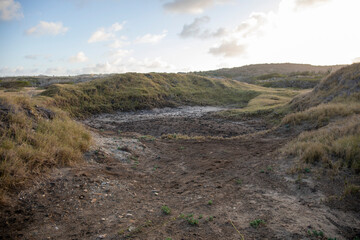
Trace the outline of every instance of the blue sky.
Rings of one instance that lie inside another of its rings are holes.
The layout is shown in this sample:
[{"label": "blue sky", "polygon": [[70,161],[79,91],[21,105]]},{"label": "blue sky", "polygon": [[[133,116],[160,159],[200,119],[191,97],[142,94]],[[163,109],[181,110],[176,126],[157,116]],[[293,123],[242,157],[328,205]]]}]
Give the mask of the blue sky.
[{"label": "blue sky", "polygon": [[320,65],[333,64],[346,64],[360,60],[360,34],[355,30],[359,21],[357,11],[360,7],[359,0],[169,0],[0,0],[0,76],[21,75],[71,75],[89,73],[106,73],[134,71],[139,72],[170,72],[204,70],[258,63],[275,62],[286,62],[307,63]]}]

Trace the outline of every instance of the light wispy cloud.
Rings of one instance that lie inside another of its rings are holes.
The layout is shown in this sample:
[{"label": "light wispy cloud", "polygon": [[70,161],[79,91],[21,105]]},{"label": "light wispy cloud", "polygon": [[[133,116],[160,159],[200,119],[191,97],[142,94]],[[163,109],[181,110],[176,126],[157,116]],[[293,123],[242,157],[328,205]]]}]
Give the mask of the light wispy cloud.
[{"label": "light wispy cloud", "polygon": [[296,7],[309,7],[316,4],[326,3],[330,1],[331,0],[296,0]]},{"label": "light wispy cloud", "polygon": [[21,5],[19,2],[12,0],[0,0],[0,19],[4,21],[8,21],[14,19],[20,19],[24,17],[23,14]]},{"label": "light wispy cloud", "polygon": [[154,44],[159,42],[164,38],[166,37],[167,33],[167,31],[165,30],[160,34],[146,34],[143,36],[138,37],[135,39],[135,43],[149,43]]},{"label": "light wispy cloud", "polygon": [[75,55],[70,57],[69,60],[70,63],[80,63],[88,61],[88,57],[86,56],[84,52],[81,51],[79,52]]},{"label": "light wispy cloud", "polygon": [[113,42],[106,45],[109,47],[115,49],[121,48],[129,44],[131,44],[129,43],[131,42],[127,41],[127,38],[123,36],[118,39],[113,40]]},{"label": "light wispy cloud", "polygon": [[190,24],[185,24],[179,36],[183,38],[199,38],[203,39],[205,38],[220,37],[226,35],[227,30],[224,28],[220,28],[216,31],[212,31],[207,29],[203,29],[203,25],[204,25],[210,22],[210,17],[206,16],[202,16],[204,17],[195,18],[193,22]]},{"label": "light wispy cloud", "polygon": [[[92,73],[96,74],[101,73],[115,73],[134,72],[134,71],[138,72],[161,71],[166,71],[170,70],[175,69],[175,66],[165,61],[160,57],[150,58],[145,58],[141,59],[130,57],[122,61],[117,60],[113,59],[114,60],[109,60],[103,63],[98,63],[94,65],[90,65],[79,70],[78,73]],[[129,53],[123,52],[124,56],[125,56]]]},{"label": "light wispy cloud", "polygon": [[163,5],[164,9],[169,12],[179,13],[183,13],[196,14],[203,13],[205,9],[215,5],[218,4],[222,4],[230,2],[230,0],[173,0],[169,2],[168,2]]},{"label": "light wispy cloud", "polygon": [[120,23],[116,22],[109,27],[107,28],[103,28],[105,27],[100,28],[92,34],[88,40],[88,43],[102,42],[112,40],[114,40],[116,37],[115,33],[122,30],[126,22]]},{"label": "light wispy cloud", "polygon": [[238,43],[236,40],[232,40],[230,41],[225,41],[223,42],[219,45],[215,47],[213,47],[209,49],[209,53],[210,53],[217,56],[232,57],[236,57],[245,54],[246,50],[246,46]]},{"label": "light wispy cloud", "polygon": [[37,36],[46,35],[51,35],[55,36],[61,34],[63,34],[67,32],[69,28],[64,26],[62,22],[52,22],[40,21],[39,24],[33,27],[26,30],[25,34],[28,35],[33,35]]}]

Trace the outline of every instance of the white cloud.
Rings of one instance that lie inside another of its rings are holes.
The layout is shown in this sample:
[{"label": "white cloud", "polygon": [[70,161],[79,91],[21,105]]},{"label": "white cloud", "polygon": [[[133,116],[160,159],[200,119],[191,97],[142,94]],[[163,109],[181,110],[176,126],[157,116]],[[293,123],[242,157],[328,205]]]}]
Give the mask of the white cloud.
[{"label": "white cloud", "polygon": [[231,40],[233,41],[226,41],[222,42],[219,46],[215,47],[209,49],[209,53],[220,56],[229,57],[234,57],[239,56],[245,54],[246,50],[246,46],[241,44],[238,44],[236,40]]},{"label": "white cloud", "polygon": [[[360,8],[360,0],[281,0],[278,10],[265,13],[252,13],[248,19],[239,24],[237,28],[227,32],[227,35],[223,36],[216,46],[211,48],[208,52],[214,55],[227,56],[237,56],[243,57],[246,51],[246,62],[256,63],[267,62],[290,62],[307,63],[324,65],[328,64],[351,63],[354,58],[354,53],[360,52],[360,32],[353,29],[359,21],[359,17],[357,13]],[[237,58],[237,65],[239,61],[241,58]]]},{"label": "white cloud", "polygon": [[126,39],[127,38],[123,37],[120,39],[116,39],[111,43],[107,45],[109,47],[115,49],[121,48],[129,44],[128,40],[127,42]]},{"label": "white cloud", "polygon": [[53,35],[53,36],[66,33],[68,30],[68,28],[63,26],[62,22],[52,22],[40,21],[39,24],[29,29],[25,32],[28,35],[39,35],[37,36],[44,35]]},{"label": "white cloud", "polygon": [[159,42],[164,38],[166,37],[167,33],[167,31],[165,30],[160,34],[147,34],[143,36],[139,37],[138,36],[135,40],[135,43],[150,43],[154,44]]},{"label": "white cloud", "polygon": [[140,60],[133,58],[131,58],[127,61],[129,62],[128,67],[130,69],[134,69],[136,72],[136,69],[138,69],[142,72],[147,71],[155,71],[159,69],[166,70],[164,69],[169,69],[173,68],[173,66],[164,61],[161,57],[156,57],[158,58],[151,59],[147,58]]},{"label": "white cloud", "polygon": [[191,37],[196,38],[200,38],[205,39],[203,38],[220,37],[226,35],[227,30],[224,28],[219,28],[217,31],[213,32],[209,30],[204,30],[202,29],[202,25],[203,25],[210,22],[210,17],[206,16],[202,16],[204,17],[195,18],[193,22],[190,24],[185,24],[179,36],[183,38],[189,38]]},{"label": "white cloud", "polygon": [[131,54],[132,52],[132,50],[119,49],[115,51],[111,51],[109,54],[110,59],[112,60],[111,63],[116,65],[122,63],[123,58]]},{"label": "white cloud", "polygon": [[331,1],[329,0],[296,0],[295,5],[296,3],[296,7],[307,7],[317,4],[325,3]]},{"label": "white cloud", "polygon": [[113,40],[117,37],[115,37],[115,33],[123,29],[124,26],[126,22],[120,23],[122,24],[115,22],[117,23],[115,23],[107,29],[103,27],[94,32],[88,40],[88,43],[102,42],[105,41]]},{"label": "white cloud", "polygon": [[172,1],[165,3],[163,6],[166,11],[178,13],[185,13],[196,14],[203,13],[205,9],[210,7],[216,4],[221,4],[226,3],[231,1],[227,0],[172,0]]},{"label": "white cloud", "polygon": [[110,27],[109,31],[114,32],[116,32],[122,30],[126,22],[121,23],[121,24],[117,22],[115,23]]},{"label": "white cloud", "polygon": [[92,34],[88,41],[88,43],[93,43],[98,42],[107,41],[113,38],[114,38],[114,34],[112,32],[108,32],[103,28],[101,28]]},{"label": "white cloud", "polygon": [[19,2],[12,0],[0,0],[0,19],[4,21],[8,21],[14,19],[18,19],[23,18],[23,15],[21,5]]},{"label": "white cloud", "polygon": [[84,53],[84,52],[81,51],[79,52],[75,55],[70,57],[69,60],[69,62],[74,63],[79,63],[88,61],[88,59]]}]

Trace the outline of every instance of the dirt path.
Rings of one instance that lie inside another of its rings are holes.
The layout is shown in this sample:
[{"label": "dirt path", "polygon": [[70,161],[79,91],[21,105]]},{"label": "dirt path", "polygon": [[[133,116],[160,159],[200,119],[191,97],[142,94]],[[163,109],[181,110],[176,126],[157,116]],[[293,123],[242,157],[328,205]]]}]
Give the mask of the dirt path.
[{"label": "dirt path", "polygon": [[[220,122],[224,120],[208,118],[205,114],[200,116],[182,116],[146,119],[126,123],[112,122],[101,126],[101,131],[94,130],[95,149],[87,155],[87,162],[83,166],[58,170],[47,180],[19,195],[19,205],[13,209],[1,212],[3,220],[0,226],[3,230],[0,239],[174,239],[265,239],[325,239],[329,238],[344,239],[353,239],[360,231],[360,218],[358,208],[352,211],[330,207],[324,203],[328,193],[323,192],[321,186],[309,177],[305,178],[299,183],[296,178],[286,173],[289,163],[279,155],[278,149],[291,139],[292,133],[283,131],[273,131],[260,137],[217,140],[185,140],[142,137],[142,133],[156,136],[172,132],[175,126],[177,131],[184,134],[199,121],[209,121],[204,125],[198,125],[196,135],[205,134],[207,130],[221,125],[230,132],[233,126],[242,126],[242,130],[234,130],[237,134],[254,132],[258,129],[263,129],[267,126],[258,120],[242,123]],[[250,222],[257,219],[264,221],[257,228],[250,226]],[[169,215],[164,214],[160,208],[165,204],[172,210]],[[213,131],[214,136],[230,135],[225,131]],[[307,233],[314,230],[320,235],[320,229],[325,237]],[[147,126],[140,131],[136,129],[142,125]],[[123,132],[140,132],[141,134],[128,134]],[[89,125],[101,123],[94,120]]]}]

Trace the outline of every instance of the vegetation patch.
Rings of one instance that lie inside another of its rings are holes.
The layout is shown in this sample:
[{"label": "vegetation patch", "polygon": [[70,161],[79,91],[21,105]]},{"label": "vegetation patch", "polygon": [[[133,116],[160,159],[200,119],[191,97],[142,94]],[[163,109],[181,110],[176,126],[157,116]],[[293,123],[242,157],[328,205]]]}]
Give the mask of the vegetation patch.
[{"label": "vegetation patch", "polygon": [[249,101],[258,95],[258,92],[248,88],[242,83],[231,80],[223,80],[215,79],[189,74],[166,74],[154,73],[148,74],[129,73],[112,75],[106,78],[96,80],[75,85],[62,85],[60,84],[51,86],[41,94],[53,97],[55,105],[69,112],[72,116],[79,117],[85,117],[94,114],[119,110],[124,111],[128,111],[158,107],[174,106],[181,105],[233,105],[239,107],[246,106]]},{"label": "vegetation patch", "polygon": [[167,215],[169,215],[171,212],[171,210],[168,206],[164,205],[161,207],[162,212]]},{"label": "vegetation patch", "polygon": [[261,219],[256,219],[250,222],[250,226],[254,227],[252,228],[257,228],[261,225],[265,224],[265,221]]},{"label": "vegetation patch", "polygon": [[291,155],[299,156],[302,161],[306,163],[312,163],[310,164],[320,163],[329,168],[333,168],[337,169],[342,168],[352,168],[356,173],[360,172],[360,115],[355,115],[342,119],[338,120],[326,126],[316,130],[304,132],[297,138],[286,146],[285,152]]},{"label": "vegetation patch", "polygon": [[40,176],[51,168],[59,166],[70,166],[83,161],[83,153],[90,147],[91,137],[84,127],[69,118],[68,114],[58,109],[46,105],[44,99],[37,99],[31,98],[20,93],[4,93],[0,98],[0,202],[5,203],[7,196],[23,187],[33,179]]}]

